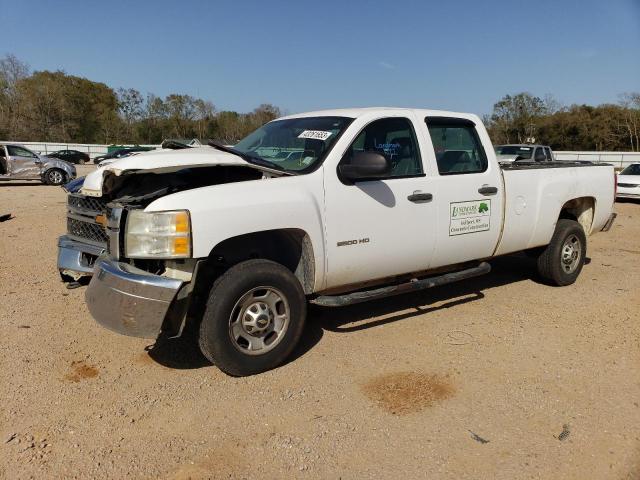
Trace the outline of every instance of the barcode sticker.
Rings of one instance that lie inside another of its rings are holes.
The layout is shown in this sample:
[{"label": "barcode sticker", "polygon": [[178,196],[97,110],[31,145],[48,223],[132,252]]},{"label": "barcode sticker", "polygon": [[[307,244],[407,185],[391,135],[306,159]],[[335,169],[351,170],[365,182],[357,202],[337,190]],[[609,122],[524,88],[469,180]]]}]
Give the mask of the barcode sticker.
[{"label": "barcode sticker", "polygon": [[332,132],[328,131],[327,131],[304,130],[298,137],[299,138],[316,139],[324,141],[332,135]]}]

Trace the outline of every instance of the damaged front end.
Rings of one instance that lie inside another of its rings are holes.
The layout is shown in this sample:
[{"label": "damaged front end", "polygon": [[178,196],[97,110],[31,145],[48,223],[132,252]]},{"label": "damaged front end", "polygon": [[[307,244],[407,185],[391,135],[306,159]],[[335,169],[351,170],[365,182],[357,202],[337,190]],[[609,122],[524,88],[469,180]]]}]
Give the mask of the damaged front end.
[{"label": "damaged front end", "polygon": [[93,275],[86,293],[87,304],[92,315],[99,323],[109,329],[125,335],[156,339],[160,331],[174,337],[181,333],[189,306],[195,279],[199,269],[206,259],[182,258],[129,258],[125,249],[125,229],[128,217],[134,210],[144,210],[153,200],[181,191],[219,184],[264,179],[278,174],[240,164],[236,165],[192,166],[173,171],[142,170],[112,174],[100,171],[102,196],[87,196],[82,190],[68,193],[67,234],[59,239],[58,267],[64,278],[74,278],[78,275]]}]

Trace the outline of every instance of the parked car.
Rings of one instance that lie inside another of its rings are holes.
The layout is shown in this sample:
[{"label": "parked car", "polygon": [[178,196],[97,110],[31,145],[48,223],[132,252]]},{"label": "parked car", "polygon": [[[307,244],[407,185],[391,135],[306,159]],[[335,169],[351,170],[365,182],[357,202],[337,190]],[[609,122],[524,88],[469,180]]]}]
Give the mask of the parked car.
[{"label": "parked car", "polygon": [[548,162],[555,161],[555,157],[552,150],[549,146],[542,145],[522,144],[509,144],[507,145],[499,145],[495,147],[496,156],[499,162],[511,162],[515,161],[534,162]]},{"label": "parked car", "polygon": [[104,155],[98,156],[93,159],[95,164],[99,164],[101,161],[109,159],[116,159],[121,158],[132,152],[141,152],[153,150],[155,148],[149,147],[128,147],[114,150]]},{"label": "parked car", "polygon": [[36,153],[21,145],[15,144],[4,143],[0,145],[0,180],[39,180],[46,184],[53,185],[61,185],[76,178],[76,169],[74,165],[70,163],[59,159],[41,155]]},{"label": "parked car", "polygon": [[628,166],[619,173],[617,180],[617,192],[616,197],[621,198],[640,199],[640,163],[636,163]]},{"label": "parked car", "polygon": [[112,163],[122,158],[126,158],[144,153],[146,153],[146,151],[130,151],[125,153],[118,158],[105,159],[99,162],[98,165],[99,168],[103,167]]},{"label": "parked car", "polygon": [[90,161],[90,156],[86,153],[75,150],[62,150],[50,153],[47,153],[46,156],[53,158],[57,158],[71,163],[78,164],[83,164]]},{"label": "parked car", "polygon": [[[223,371],[237,376],[259,373],[284,363],[302,336],[308,302],[324,306],[340,306],[428,288],[489,273],[488,258],[526,250],[537,257],[537,271],[543,280],[558,287],[576,282],[585,262],[588,236],[610,228],[614,218],[614,167],[586,162],[498,163],[485,127],[476,115],[426,110],[373,108],[322,111],[284,117],[261,127],[231,148],[212,141],[211,146],[124,158],[86,176],[80,190],[69,195],[68,234],[59,240],[59,267],[63,272],[85,267],[90,254],[95,264],[85,298],[91,315],[105,328],[127,335],[148,337],[180,335],[187,320],[196,322],[201,352]],[[280,151],[286,148],[305,152],[301,162],[262,158],[257,151]]]}]

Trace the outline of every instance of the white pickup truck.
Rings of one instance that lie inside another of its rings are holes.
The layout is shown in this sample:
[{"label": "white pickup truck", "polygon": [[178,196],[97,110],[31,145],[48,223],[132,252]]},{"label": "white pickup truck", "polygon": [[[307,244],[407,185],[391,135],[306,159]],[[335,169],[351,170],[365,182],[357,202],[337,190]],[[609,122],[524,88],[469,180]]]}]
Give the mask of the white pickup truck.
[{"label": "white pickup truck", "polygon": [[[150,152],[115,162],[88,175],[78,191],[69,195],[69,233],[60,239],[59,268],[64,272],[95,270],[86,294],[89,311],[100,324],[117,332],[136,336],[179,335],[186,322],[198,322],[200,350],[219,368],[232,375],[250,375],[276,367],[286,361],[302,335],[308,301],[325,306],[338,306],[435,286],[489,272],[489,258],[527,249],[536,256],[539,275],[551,285],[569,285],[575,281],[585,262],[588,235],[610,228],[613,218],[615,174],[612,166],[592,163],[520,162],[500,167],[483,124],[476,115],[427,110],[386,108],[366,108],[324,111],[288,116],[268,123],[231,148],[218,144],[185,150]],[[203,304],[203,315],[194,315]]]}]

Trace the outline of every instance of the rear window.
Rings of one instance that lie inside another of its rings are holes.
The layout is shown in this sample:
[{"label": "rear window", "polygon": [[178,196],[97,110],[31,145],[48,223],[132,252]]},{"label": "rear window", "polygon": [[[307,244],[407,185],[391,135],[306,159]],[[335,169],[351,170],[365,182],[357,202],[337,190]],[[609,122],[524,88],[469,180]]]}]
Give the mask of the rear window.
[{"label": "rear window", "polygon": [[527,147],[507,145],[508,146],[499,146],[495,148],[496,153],[497,155],[512,156],[519,156],[525,159],[530,159],[532,155],[533,151],[533,147]]}]

